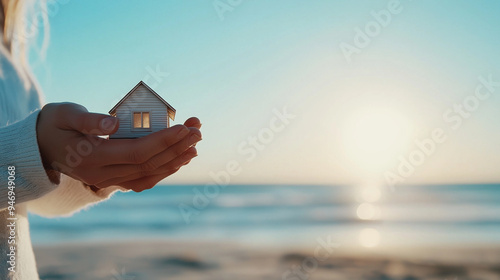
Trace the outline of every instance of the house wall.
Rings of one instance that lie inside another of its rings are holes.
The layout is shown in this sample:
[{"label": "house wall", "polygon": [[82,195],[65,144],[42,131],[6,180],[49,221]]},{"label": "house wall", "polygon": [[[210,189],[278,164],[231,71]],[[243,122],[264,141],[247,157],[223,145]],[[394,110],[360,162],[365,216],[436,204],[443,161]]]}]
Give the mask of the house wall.
[{"label": "house wall", "polygon": [[[169,124],[167,111],[168,109],[163,102],[162,102],[145,87],[141,85],[116,109],[116,117],[118,117],[120,122],[120,126],[117,132],[110,137],[113,138],[134,138],[144,136],[168,127]],[[132,117],[132,111],[141,112],[150,112],[151,131],[132,131],[133,124]]]}]

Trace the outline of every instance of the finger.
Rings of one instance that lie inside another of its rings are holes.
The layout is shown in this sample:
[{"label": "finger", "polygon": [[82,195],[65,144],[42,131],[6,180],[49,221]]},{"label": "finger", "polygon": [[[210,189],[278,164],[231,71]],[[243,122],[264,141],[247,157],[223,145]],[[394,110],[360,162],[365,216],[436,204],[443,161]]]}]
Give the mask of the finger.
[{"label": "finger", "polygon": [[143,189],[148,189],[154,187],[154,185],[156,185],[158,181],[169,176],[173,174],[179,170],[177,169],[175,170],[171,170],[170,172],[159,175],[154,175],[152,176],[162,177],[157,181],[155,182],[151,182],[151,185],[144,185],[142,180],[147,178],[143,178],[130,181],[125,181],[117,183],[112,184],[104,183],[97,185],[97,188],[104,188],[112,186],[119,186],[125,188],[129,190],[133,190],[137,192],[138,192],[139,189],[145,190]]},{"label": "finger", "polygon": [[[178,164],[183,164],[197,155],[197,152],[193,145],[200,139],[198,134],[192,134],[193,137],[186,137],[162,152],[154,156],[145,162],[140,164],[125,164],[105,165],[98,168],[93,168],[88,170],[84,170],[82,177],[91,178],[92,182],[87,181],[88,184],[102,184],[111,185],[116,184],[125,180],[130,180],[164,172],[166,165],[175,166]],[[157,170],[163,167],[160,171]]]},{"label": "finger", "polygon": [[152,176],[164,174],[165,177],[173,173],[178,170],[181,166],[185,165],[197,156],[196,148],[192,147],[187,149],[183,154],[154,170],[137,172],[132,174],[128,173],[121,173],[124,174],[130,174],[125,176],[111,179],[98,183],[97,186],[101,187],[107,187],[113,185],[119,185],[124,182],[132,181],[138,179]]},{"label": "finger", "polygon": [[123,183],[121,186],[128,189],[132,190],[135,192],[141,192],[147,189],[151,189],[152,188],[156,185],[162,180],[176,172],[181,168],[178,168],[178,169],[171,172],[170,174],[166,175],[165,174],[157,175],[152,176],[135,180]]},{"label": "finger", "polygon": [[[199,129],[201,129],[202,124],[201,123],[199,119],[195,117],[192,117],[187,120],[186,120],[184,124],[188,127],[193,127]],[[196,147],[196,144],[195,145]]]},{"label": "finger", "polygon": [[[193,146],[201,140],[201,136],[196,132],[191,134],[162,152],[154,156],[144,163],[133,166],[133,170],[129,170],[128,174],[133,173],[142,173],[146,172],[153,171],[166,164],[172,161],[190,151],[196,154],[196,150]],[[195,130],[193,127],[191,130]]]},{"label": "finger", "polygon": [[147,161],[154,156],[166,150],[176,143],[187,137],[193,130],[201,136],[201,133],[195,128],[188,128],[183,125],[177,125],[136,139],[112,139],[105,141],[95,149],[96,151],[93,155],[93,160],[101,165],[130,164],[141,164]]},{"label": "finger", "polygon": [[195,117],[192,117],[185,121],[184,125],[188,127],[193,127],[199,129],[200,129],[202,125],[199,119]]},{"label": "finger", "polygon": [[67,129],[79,131],[80,133],[92,135],[106,135],[113,134],[119,127],[117,118],[108,115],[95,113],[89,113],[86,108],[78,104],[70,103],[61,103],[57,109],[57,117],[63,122],[63,129]]},{"label": "finger", "polygon": [[155,175],[143,178],[130,181],[120,184],[121,187],[137,192],[141,192],[147,189],[151,189],[152,188],[165,178],[173,174],[178,171],[180,167],[174,170],[173,170],[166,174]]}]

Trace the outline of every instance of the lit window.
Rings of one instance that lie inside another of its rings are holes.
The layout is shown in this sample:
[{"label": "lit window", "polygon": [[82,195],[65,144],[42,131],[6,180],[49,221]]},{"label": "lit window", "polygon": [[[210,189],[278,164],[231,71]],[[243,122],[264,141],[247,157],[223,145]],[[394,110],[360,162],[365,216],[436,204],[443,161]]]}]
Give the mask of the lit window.
[{"label": "lit window", "polygon": [[150,117],[148,112],[146,112],[142,114],[143,120],[143,128],[150,128]]},{"label": "lit window", "polygon": [[133,115],[133,127],[136,128],[150,128],[150,117],[149,112],[134,112]]},{"label": "lit window", "polygon": [[134,128],[141,128],[142,126],[142,117],[140,112],[134,112],[133,117],[134,115]]}]

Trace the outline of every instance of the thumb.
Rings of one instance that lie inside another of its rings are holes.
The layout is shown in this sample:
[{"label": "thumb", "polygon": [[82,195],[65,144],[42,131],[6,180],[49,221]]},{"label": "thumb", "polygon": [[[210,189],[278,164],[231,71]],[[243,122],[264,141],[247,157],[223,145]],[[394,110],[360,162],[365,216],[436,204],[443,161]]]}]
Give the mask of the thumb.
[{"label": "thumb", "polygon": [[74,104],[78,106],[70,106],[74,108],[67,108],[69,109],[66,115],[68,116],[67,123],[70,128],[78,131],[84,134],[95,135],[107,135],[115,133],[119,126],[118,123],[118,119],[114,117],[108,115],[95,113],[89,113],[85,107],[76,104]]}]

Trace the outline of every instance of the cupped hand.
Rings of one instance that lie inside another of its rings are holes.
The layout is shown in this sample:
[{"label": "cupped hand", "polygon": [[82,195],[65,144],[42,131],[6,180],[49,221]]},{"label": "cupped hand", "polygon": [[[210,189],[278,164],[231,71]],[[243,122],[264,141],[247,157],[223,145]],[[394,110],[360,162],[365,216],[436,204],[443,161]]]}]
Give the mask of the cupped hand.
[{"label": "cupped hand", "polygon": [[182,125],[176,125],[137,139],[107,139],[97,136],[114,134],[119,126],[118,119],[104,114],[89,113],[85,107],[72,103],[52,103],[44,106],[39,115],[37,125],[37,138],[44,167],[49,171],[54,170],[65,174],[95,188],[104,188],[114,185],[139,192],[154,187],[159,181],[176,172],[184,165],[197,156],[196,143],[202,139],[200,130],[201,124],[197,118],[190,118]]}]

